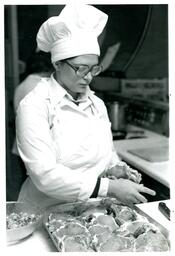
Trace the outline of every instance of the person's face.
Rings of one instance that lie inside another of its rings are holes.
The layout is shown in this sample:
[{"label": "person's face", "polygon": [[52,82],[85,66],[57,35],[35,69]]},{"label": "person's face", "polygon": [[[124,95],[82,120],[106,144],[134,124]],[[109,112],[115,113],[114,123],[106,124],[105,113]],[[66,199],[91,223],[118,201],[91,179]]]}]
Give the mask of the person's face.
[{"label": "person's face", "polygon": [[[58,62],[59,66],[58,72],[56,69],[56,77],[57,79],[66,90],[73,96],[74,96],[79,93],[85,93],[87,87],[91,82],[93,78],[93,72],[96,68],[96,65],[98,65],[98,57],[99,56],[91,54],[93,55],[88,54],[90,55],[83,55]],[[82,67],[82,71],[83,70],[85,66],[85,71],[87,70],[83,76],[80,76],[78,71],[77,73],[77,71],[80,66]]]}]

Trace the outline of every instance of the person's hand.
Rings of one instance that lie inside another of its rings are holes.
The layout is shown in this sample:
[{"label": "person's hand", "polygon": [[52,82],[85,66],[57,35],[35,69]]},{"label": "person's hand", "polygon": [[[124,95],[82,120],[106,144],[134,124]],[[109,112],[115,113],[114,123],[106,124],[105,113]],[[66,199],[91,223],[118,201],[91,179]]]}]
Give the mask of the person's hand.
[{"label": "person's hand", "polygon": [[156,193],[155,191],[150,189],[146,187],[145,188],[143,184],[138,184],[130,180],[124,179],[114,179],[116,180],[109,179],[109,184],[107,196],[116,198],[117,199],[122,203],[129,206],[129,207],[133,207],[133,204],[142,203],[146,203],[147,201],[147,199],[141,194],[144,193],[154,196]]},{"label": "person's hand", "polygon": [[128,166],[127,166],[123,168],[127,170],[126,171],[127,179],[128,179],[136,183],[140,183],[142,179],[142,177],[140,173],[136,170],[133,169]]},{"label": "person's hand", "polygon": [[141,179],[142,179],[141,174],[137,171],[129,167],[126,163],[122,162],[120,162],[120,163],[112,168],[107,170],[106,174],[106,178],[107,177],[111,179],[120,178],[132,180],[133,182],[140,183]]}]

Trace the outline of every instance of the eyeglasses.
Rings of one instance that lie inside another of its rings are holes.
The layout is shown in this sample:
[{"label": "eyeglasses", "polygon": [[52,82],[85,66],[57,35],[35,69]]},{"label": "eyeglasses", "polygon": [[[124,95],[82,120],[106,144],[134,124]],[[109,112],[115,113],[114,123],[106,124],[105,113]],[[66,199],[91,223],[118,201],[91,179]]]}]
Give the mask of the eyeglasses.
[{"label": "eyeglasses", "polygon": [[90,72],[92,76],[97,76],[102,70],[102,66],[98,65],[96,65],[89,69],[90,68],[86,65],[81,65],[77,67],[76,67],[69,62],[65,60],[63,61],[70,66],[75,72],[77,76],[81,77],[81,78],[85,76]]}]

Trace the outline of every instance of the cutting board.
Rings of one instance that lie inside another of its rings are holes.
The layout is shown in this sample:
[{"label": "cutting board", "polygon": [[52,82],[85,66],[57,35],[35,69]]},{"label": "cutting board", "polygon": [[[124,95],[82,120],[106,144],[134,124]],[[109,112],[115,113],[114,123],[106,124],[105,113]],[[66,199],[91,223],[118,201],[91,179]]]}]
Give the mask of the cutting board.
[{"label": "cutting board", "polygon": [[161,162],[168,161],[169,159],[169,150],[168,146],[161,146],[159,147],[155,146],[157,147],[145,148],[141,148],[128,150],[128,152],[141,158],[147,161],[152,162]]}]

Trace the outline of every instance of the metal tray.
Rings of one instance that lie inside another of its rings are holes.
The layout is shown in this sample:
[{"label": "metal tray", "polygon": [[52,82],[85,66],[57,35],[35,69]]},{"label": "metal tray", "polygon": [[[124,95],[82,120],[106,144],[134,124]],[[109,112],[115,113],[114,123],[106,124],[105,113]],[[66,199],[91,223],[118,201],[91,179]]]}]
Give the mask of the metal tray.
[{"label": "metal tray", "polygon": [[170,242],[169,238],[170,234],[169,235],[169,230],[167,229],[159,223],[154,219],[147,214],[139,208],[136,206],[135,205],[133,209],[137,212],[137,213],[146,218],[147,218],[147,220],[158,228],[163,235],[167,238],[167,239],[170,246]]},{"label": "metal tray", "polygon": [[[48,218],[51,212],[52,213],[59,213],[76,214],[76,216],[80,215],[82,212],[92,208],[101,207],[104,205],[105,208],[108,199],[91,199],[86,202],[82,202],[70,203],[58,205],[54,205],[47,208],[43,216],[43,224],[49,235],[51,239],[58,251],[60,251],[56,242],[53,238],[53,237],[46,224],[48,222]],[[134,210],[140,215],[145,218],[152,224],[156,226],[159,230],[167,239],[170,248],[169,232],[166,228],[159,223],[144,212],[136,206],[134,206],[133,210]],[[113,200],[109,199],[109,201],[113,203],[119,205],[123,205],[115,199]]]}]

